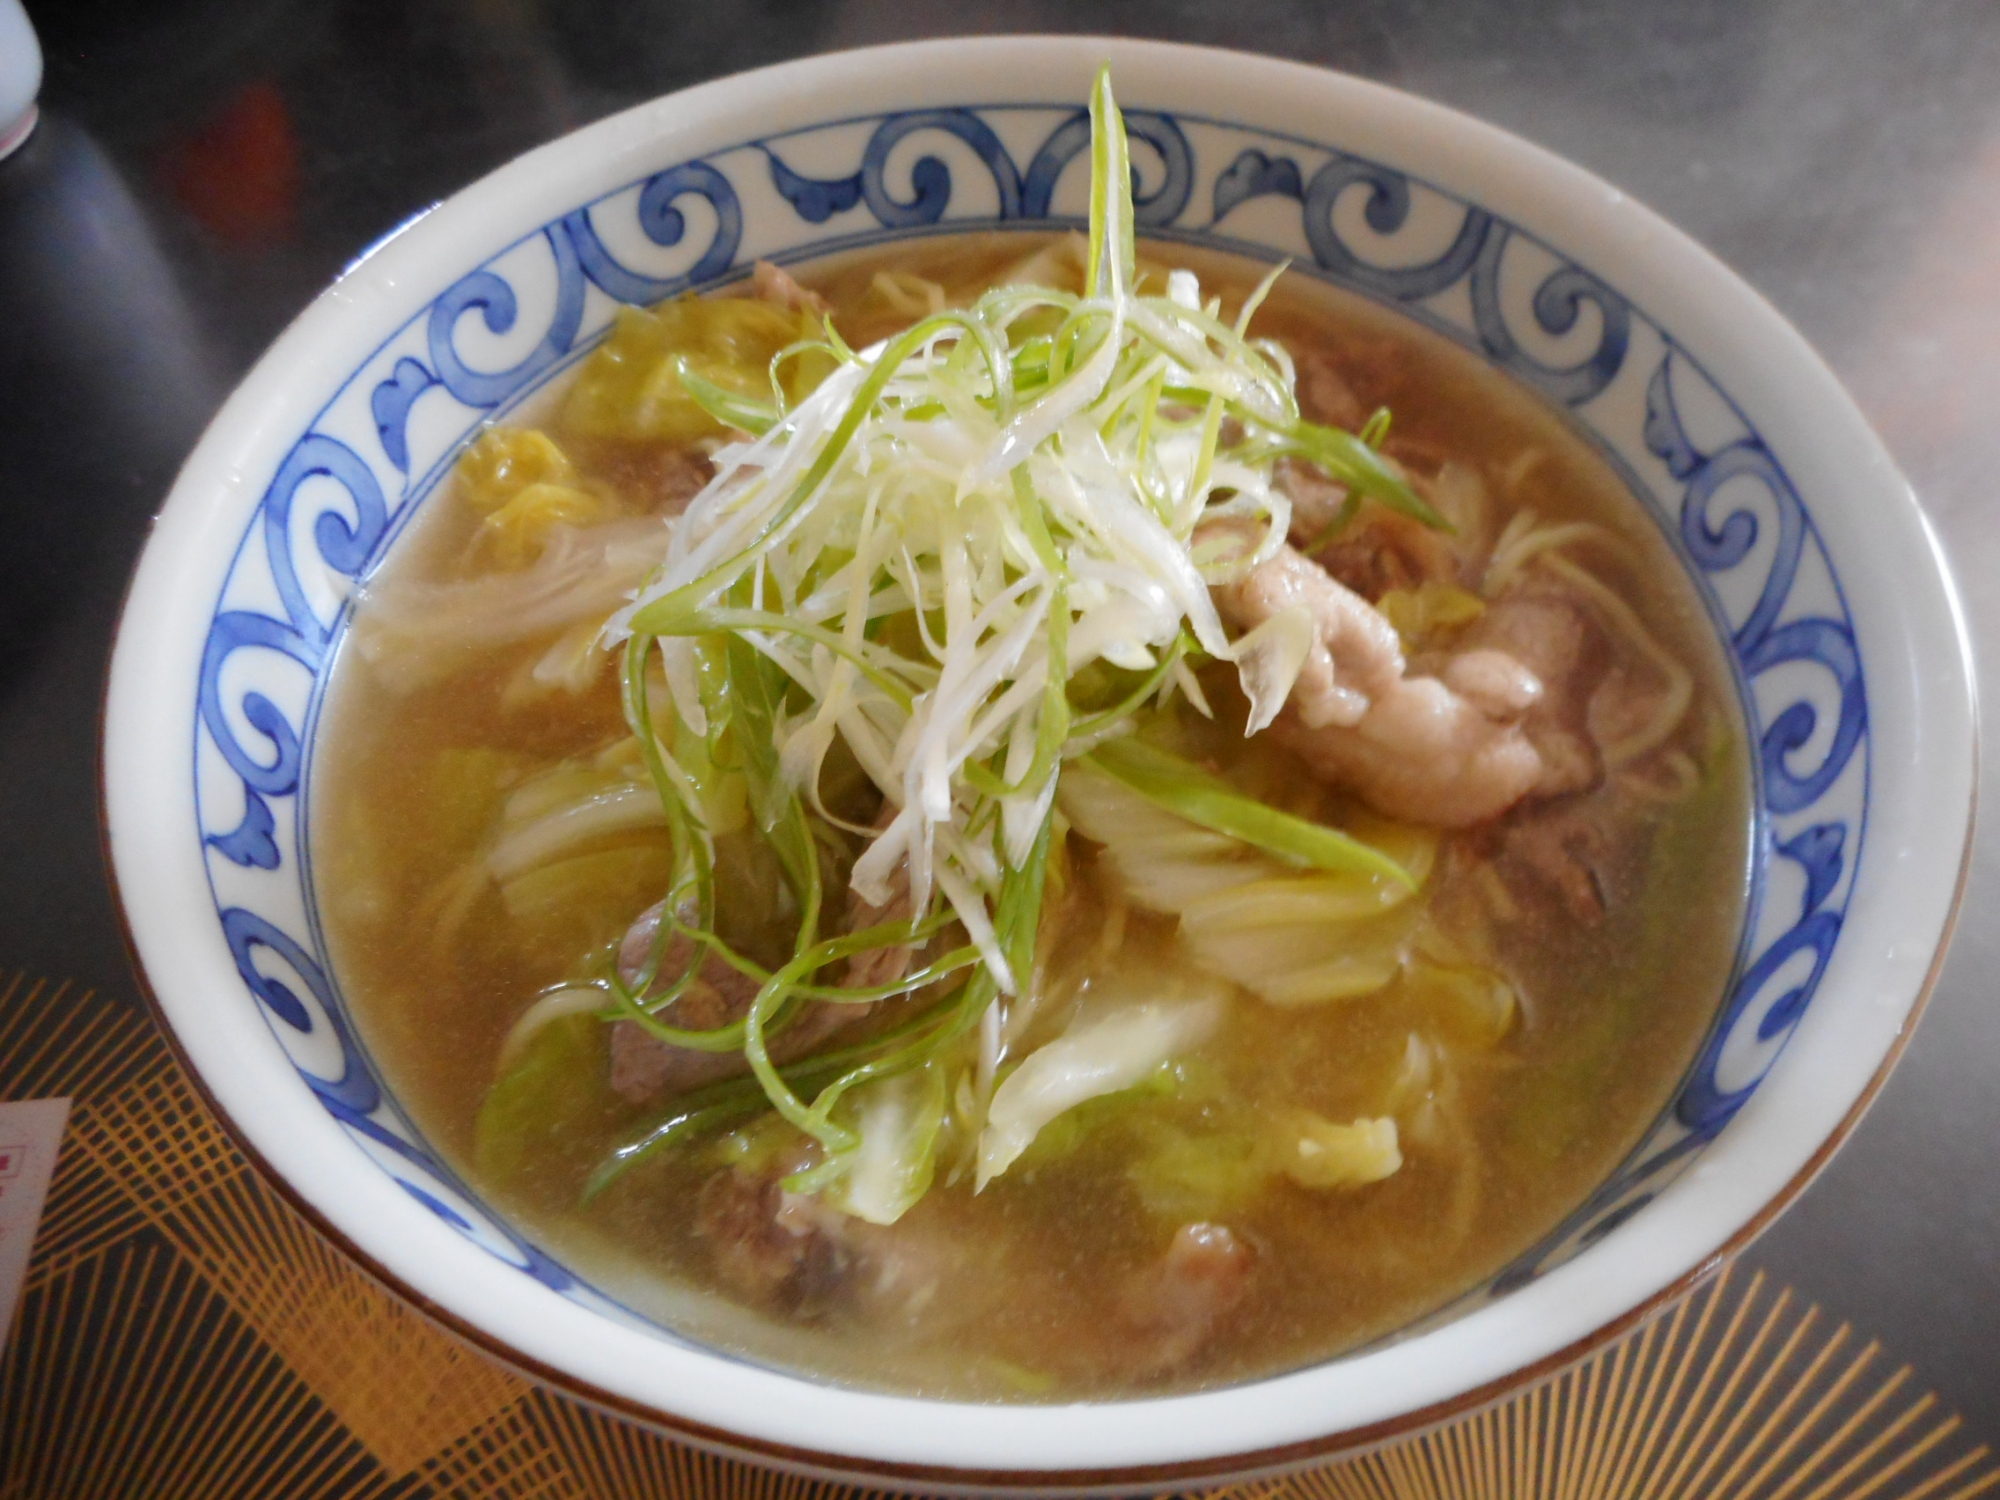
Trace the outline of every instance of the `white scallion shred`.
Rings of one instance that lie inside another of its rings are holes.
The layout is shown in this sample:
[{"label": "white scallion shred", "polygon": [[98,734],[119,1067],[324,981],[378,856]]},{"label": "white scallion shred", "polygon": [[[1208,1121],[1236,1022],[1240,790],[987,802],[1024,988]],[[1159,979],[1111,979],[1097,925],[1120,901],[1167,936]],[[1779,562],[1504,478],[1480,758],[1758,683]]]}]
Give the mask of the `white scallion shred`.
[{"label": "white scallion shred", "polygon": [[[753,575],[774,628],[755,630],[755,645],[813,700],[787,727],[781,767],[809,801],[833,733],[842,732],[897,814],[857,862],[854,886],[868,900],[886,896],[892,871],[907,858],[916,910],[941,892],[1005,992],[1014,980],[991,934],[1001,872],[1018,865],[1051,801],[1062,755],[1036,752],[1053,729],[1062,750],[1068,726],[1049,724],[1051,671],[1063,686],[1098,660],[1129,671],[1152,671],[1186,631],[1211,657],[1235,658],[1189,544],[1217,486],[1233,489],[1228,512],[1263,517],[1272,548],[1283,538],[1290,508],[1263,467],[1203,461],[1206,412],[1161,400],[1162,388],[1206,393],[1282,419],[1298,414],[1287,371],[1208,310],[1194,274],[1176,270],[1163,297],[1136,290],[1125,145],[1106,83],[1099,88],[1094,224],[1084,296],[1015,285],[992,290],[969,308],[925,317],[910,333],[862,351],[762,435],[720,451],[715,477],[673,526],[663,564],[606,631],[609,642],[670,625],[659,641],[673,708],[695,732],[705,727],[685,635],[735,606],[731,589]],[[1242,669],[1265,721],[1296,675],[1297,633],[1276,622],[1251,641]],[[1038,388],[1020,390],[1010,360],[1022,320],[1056,322],[1071,362]],[[915,608],[922,640],[893,645],[868,633],[880,616]],[[1063,612],[1067,648],[1056,661],[1049,616]],[[1192,679],[1176,670],[1161,689],[1167,695]],[[780,616],[827,634],[787,629]]]},{"label": "white scallion shred", "polygon": [[[1235,662],[1260,729],[1285,701],[1310,644],[1310,623],[1286,614],[1232,643],[1208,591],[1275,553],[1290,526],[1290,503],[1272,480],[1275,458],[1294,453],[1407,514],[1425,506],[1358,437],[1301,421],[1285,351],[1246,334],[1275,270],[1230,325],[1190,271],[1173,271],[1162,296],[1139,289],[1127,138],[1105,71],[1092,94],[1090,235],[1080,295],[1011,279],[960,309],[927,295],[913,327],[856,354],[828,323],[818,348],[834,367],[803,400],[745,401],[760,430],[713,452],[714,477],[667,528],[659,565],[604,629],[605,644],[623,649],[624,706],[674,843],[669,909],[683,934],[727,958],[715,929],[717,809],[746,808],[780,862],[799,920],[792,959],[770,973],[724,1045],[739,1045],[765,1101],[823,1148],[820,1162],[787,1180],[873,1222],[893,1223],[929,1186],[951,1057],[978,1038],[977,1088],[961,1089],[982,1185],[1017,1159],[1046,1121],[1082,1100],[1122,1088],[1209,1034],[1223,1011],[1216,984],[1197,975],[1200,994],[1146,995],[1031,1054],[1003,1080],[1002,995],[1033,1005],[1037,936],[1064,768],[1181,694],[1206,715],[1190,656]],[[769,1040],[798,1016],[801,988],[828,1004],[824,971],[872,946],[917,948],[956,943],[944,999],[835,1061],[836,1076],[774,1057]],[[517,834],[494,858],[509,868],[643,815],[620,788]],[[848,880],[853,895],[888,916],[863,931],[833,936],[818,839],[828,827],[860,837]],[[837,741],[883,796],[883,815],[863,830],[829,813],[819,782]],[[719,1095],[613,1155],[589,1191],[680,1134],[738,1114],[747,1100]],[[651,969],[606,981],[623,1014],[667,1035]],[[1213,516],[1254,546],[1194,547],[1196,525]],[[729,798],[703,778],[731,777]]]}]

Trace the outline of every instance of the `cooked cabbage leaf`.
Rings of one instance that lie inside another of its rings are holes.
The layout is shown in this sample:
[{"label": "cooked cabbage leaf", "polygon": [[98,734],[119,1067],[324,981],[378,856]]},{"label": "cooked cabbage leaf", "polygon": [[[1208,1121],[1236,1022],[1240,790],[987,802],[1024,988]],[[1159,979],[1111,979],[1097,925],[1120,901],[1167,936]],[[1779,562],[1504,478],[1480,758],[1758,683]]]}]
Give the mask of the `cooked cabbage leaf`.
[{"label": "cooked cabbage leaf", "polygon": [[1221,1020],[1225,1002],[1218,992],[1196,998],[1143,1002],[1085,1016],[1066,1033],[1031,1053],[996,1090],[979,1143],[977,1184],[981,1189],[1020,1157],[1045,1125],[1081,1102],[1133,1087],[1163,1063],[1205,1041]]}]

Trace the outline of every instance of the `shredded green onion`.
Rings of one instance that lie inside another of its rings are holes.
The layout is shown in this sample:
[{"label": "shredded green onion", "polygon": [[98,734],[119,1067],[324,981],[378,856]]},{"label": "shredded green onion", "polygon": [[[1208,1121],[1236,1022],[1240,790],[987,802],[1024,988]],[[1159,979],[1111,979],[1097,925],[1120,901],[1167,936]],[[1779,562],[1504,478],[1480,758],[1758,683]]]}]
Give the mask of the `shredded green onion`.
[{"label": "shredded green onion", "polygon": [[725,425],[755,434],[766,432],[779,420],[780,413],[776,403],[762,401],[727,388],[702,376],[683,357],[675,360],[674,370],[683,390],[707,413]]},{"label": "shredded green onion", "polygon": [[[1174,272],[1163,295],[1138,287],[1129,147],[1106,69],[1092,88],[1090,227],[1082,295],[1010,284],[857,353],[831,325],[772,359],[770,399],[748,396],[677,362],[680,386],[709,415],[744,437],[715,451],[716,477],[671,528],[664,561],[608,633],[623,644],[623,707],[667,816],[673,867],[664,914],[640,973],[609,980],[606,1016],[631,1020],[671,1045],[744,1054],[751,1075],[691,1093],[602,1164],[586,1197],[667,1145],[769,1107],[821,1145],[821,1161],[797,1182],[814,1190],[837,1181],[858,1150],[856,1089],[961,1055],[987,1010],[1032,975],[1063,765],[1076,755],[1181,817],[1307,868],[1363,872],[1411,886],[1410,873],[1369,844],[1254,801],[1209,774],[1135,738],[1098,739],[1192,684],[1188,658],[1237,659],[1189,546],[1209,506],[1222,501],[1282,536],[1291,509],[1271,470],[1286,455],[1316,465],[1350,491],[1345,518],[1367,498],[1433,526],[1446,525],[1379,452],[1389,414],[1377,411],[1358,436],[1301,418],[1286,358],[1246,333],[1277,267],[1229,324],[1188,272]],[[769,969],[736,952],[716,931],[716,857],[705,811],[721,777],[741,777],[757,831],[775,854],[797,920],[789,958]],[[853,862],[853,890],[880,909],[903,882],[911,917],[829,937],[821,844],[846,827],[821,804],[821,769],[837,738],[881,793],[888,813]],[[909,1011],[844,1046],[781,1065],[771,1048],[807,1005],[888,1001]],[[749,1012],[728,1026],[690,1031],[663,1018],[713,958],[759,985]],[[901,981],[861,989],[827,982],[828,966],[889,947],[923,949]],[[795,402],[776,379],[782,364],[810,353],[834,368]],[[1116,702],[1072,704],[1073,686],[1103,662],[1128,686]],[[693,945],[685,970],[661,975],[670,942]]]},{"label": "shredded green onion", "polygon": [[1240,793],[1221,777],[1138,738],[1128,736],[1099,745],[1087,758],[1087,762],[1160,806],[1200,826],[1252,845],[1299,867],[1380,875],[1413,890],[1415,882],[1407,870],[1381,851],[1337,829],[1298,818]]}]

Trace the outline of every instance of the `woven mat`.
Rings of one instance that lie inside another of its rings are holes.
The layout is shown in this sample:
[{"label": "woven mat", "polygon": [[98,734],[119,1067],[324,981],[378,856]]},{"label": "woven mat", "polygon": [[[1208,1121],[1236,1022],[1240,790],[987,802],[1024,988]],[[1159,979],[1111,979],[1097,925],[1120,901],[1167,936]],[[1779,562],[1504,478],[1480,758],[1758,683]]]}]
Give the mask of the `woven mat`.
[{"label": "woven mat", "polygon": [[[621,1500],[695,1496],[838,1500],[859,1492],[708,1455],[529,1383],[446,1334],[356,1270],[260,1180],[207,1111],[150,1021],[111,1001],[18,977],[0,981],[0,1099],[69,1095],[76,1100],[16,1324],[0,1365],[0,1500],[85,1497],[507,1497],[511,1500]],[[2000,1467],[1878,1350],[1758,1276],[1723,1277],[1621,1343],[1521,1397],[1400,1445],[1339,1464],[1216,1494],[1369,1500],[1749,1497],[1753,1500],[1962,1500],[2000,1485]]]}]

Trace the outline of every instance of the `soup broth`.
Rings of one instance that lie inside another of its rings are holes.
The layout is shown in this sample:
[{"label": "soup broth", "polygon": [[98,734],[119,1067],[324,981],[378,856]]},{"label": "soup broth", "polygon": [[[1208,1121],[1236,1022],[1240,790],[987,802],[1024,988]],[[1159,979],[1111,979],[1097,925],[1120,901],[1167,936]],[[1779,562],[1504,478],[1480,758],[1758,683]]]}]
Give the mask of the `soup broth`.
[{"label": "soup broth", "polygon": [[[626,1304],[711,1345],[859,1385],[966,1399],[1061,1400],[1198,1388],[1268,1375],[1378,1340],[1476,1286],[1551,1230],[1634,1146],[1687,1067],[1735,962],[1747,864],[1749,778],[1736,698],[1701,605],[1661,535],[1607,465],[1543,403],[1451,343],[1367,302],[1294,273],[1277,281],[1249,328],[1288,351],[1306,416],[1351,432],[1392,411],[1380,451],[1454,528],[1429,531],[1377,505],[1303,535],[1313,477],[1282,456],[1297,548],[1395,627],[1409,672],[1474,689],[1468,660],[1525,663],[1542,695],[1520,721],[1537,757],[1537,788],[1491,816],[1425,818],[1394,766],[1319,756],[1298,708],[1259,735],[1237,665],[1196,652],[1135,709],[1144,748],[1121,762],[1115,744],[1064,763],[1031,974],[881,1105],[932,1118],[919,1195],[884,1224],[852,1211],[866,1162],[829,1190],[798,1179],[828,1155],[769,1108],[714,1118],[606,1175],[606,1165],[714,1083],[657,1084],[673,1064],[598,991],[566,990],[652,957],[664,977],[691,959],[642,920],[673,882],[675,855],[599,630],[646,575],[619,551],[661,554],[664,522],[709,480],[717,426],[659,399],[657,343],[710,336],[670,324],[626,327],[544,407],[506,422],[547,446],[477,444],[365,592],[339,660],[317,749],[312,853],[332,961],[368,1046],[428,1141],[542,1246]],[[799,273],[857,350],[1001,282],[1079,282],[1083,255],[1068,241],[992,233],[853,255]],[[1416,895],[1365,871],[1324,875],[1307,906],[1296,865],[1235,846],[1145,791],[1154,749],[1291,818],[1353,835],[1411,872]],[[712,803],[716,930],[766,974],[784,964],[799,913],[755,809]],[[843,889],[859,851],[897,809],[838,739],[817,776],[827,821],[813,811],[831,932],[895,917]],[[1136,1077],[1005,1131],[997,1116],[1039,1088],[1039,1048],[1151,1025],[1178,1039]],[[1267,268],[1158,244],[1140,247],[1142,287],[1188,266],[1231,323]],[[476,495],[501,472],[573,506],[540,554]],[[516,589],[562,547],[604,594],[592,615],[562,615]],[[727,333],[765,358],[813,326],[780,284],[756,326]],[[822,1045],[834,1049],[904,1023],[954,982],[950,976],[873,1009]],[[1142,652],[1072,683],[1078,713],[1102,712],[1149,669]],[[978,943],[947,920],[895,961],[920,967]],[[882,632],[940,630],[943,613],[886,620]],[[820,985],[856,984],[860,961],[833,957]],[[1216,588],[1227,619],[1250,595]]]}]

